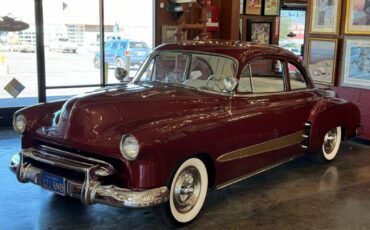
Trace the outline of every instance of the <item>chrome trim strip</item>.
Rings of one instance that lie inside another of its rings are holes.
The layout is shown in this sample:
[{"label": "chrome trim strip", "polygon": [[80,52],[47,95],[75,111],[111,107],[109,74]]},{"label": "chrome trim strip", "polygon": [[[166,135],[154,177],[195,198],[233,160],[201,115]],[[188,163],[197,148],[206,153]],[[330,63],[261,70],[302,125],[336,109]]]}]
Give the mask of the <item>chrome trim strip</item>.
[{"label": "chrome trim strip", "polygon": [[242,158],[249,157],[260,154],[266,152],[275,150],[280,149],[291,146],[301,143],[304,139],[302,135],[304,134],[304,131],[298,131],[298,132],[285,136],[272,140],[268,141],[244,148],[233,151],[222,155],[217,158],[216,161],[221,163],[230,161]]},{"label": "chrome trim strip", "polygon": [[270,96],[295,94],[305,92],[313,92],[314,90],[314,88],[306,88],[308,89],[293,91],[282,91],[278,92],[262,93],[251,93],[253,92],[247,93],[243,93],[245,94],[238,93],[233,96],[237,98],[252,97],[263,97]]},{"label": "chrome trim strip", "polygon": [[264,172],[276,167],[277,167],[288,162],[296,159],[300,157],[302,155],[298,155],[288,159],[271,165],[261,169],[253,172],[231,180],[216,186],[216,189],[221,189],[233,184],[241,181],[248,178]]}]

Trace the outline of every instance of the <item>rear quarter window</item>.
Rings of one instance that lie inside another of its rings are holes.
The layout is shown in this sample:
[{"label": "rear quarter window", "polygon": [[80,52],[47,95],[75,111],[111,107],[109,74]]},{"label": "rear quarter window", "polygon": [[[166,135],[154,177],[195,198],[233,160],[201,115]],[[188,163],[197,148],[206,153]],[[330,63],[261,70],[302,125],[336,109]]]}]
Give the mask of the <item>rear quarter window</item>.
[{"label": "rear quarter window", "polygon": [[131,42],[130,44],[130,48],[147,48],[147,45],[143,42]]}]

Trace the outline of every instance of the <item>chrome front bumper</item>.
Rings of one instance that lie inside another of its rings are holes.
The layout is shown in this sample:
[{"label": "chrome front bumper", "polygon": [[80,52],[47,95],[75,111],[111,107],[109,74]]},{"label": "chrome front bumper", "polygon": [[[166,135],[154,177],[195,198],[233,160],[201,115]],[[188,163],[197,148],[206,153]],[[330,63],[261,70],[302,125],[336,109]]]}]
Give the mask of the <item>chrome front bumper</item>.
[{"label": "chrome front bumper", "polygon": [[138,208],[151,207],[167,201],[168,199],[168,187],[162,187],[141,191],[135,191],[119,187],[112,184],[104,184],[104,180],[115,173],[114,168],[107,162],[85,157],[79,155],[41,145],[41,149],[34,149],[34,148],[23,150],[19,153],[14,155],[10,163],[10,168],[17,176],[18,181],[25,183],[30,182],[35,184],[41,186],[41,182],[40,178],[43,170],[33,165],[32,162],[37,162],[44,165],[64,170],[72,171],[78,173],[84,174],[84,181],[79,181],[65,177],[65,195],[79,199],[86,204],[93,204],[98,203],[112,206]]}]

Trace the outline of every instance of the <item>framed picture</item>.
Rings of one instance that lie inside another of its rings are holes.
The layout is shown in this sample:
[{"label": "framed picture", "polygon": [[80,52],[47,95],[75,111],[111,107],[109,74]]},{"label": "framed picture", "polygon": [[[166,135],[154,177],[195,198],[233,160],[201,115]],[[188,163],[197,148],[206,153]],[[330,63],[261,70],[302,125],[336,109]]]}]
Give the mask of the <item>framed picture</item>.
[{"label": "framed picture", "polygon": [[307,68],[313,80],[317,82],[334,85],[337,56],[337,46],[338,40],[336,39],[308,38],[308,45]]},{"label": "framed picture", "polygon": [[344,48],[342,64],[342,85],[360,88],[365,88],[370,89],[370,39],[366,37],[348,37],[344,39]]},{"label": "framed picture", "polygon": [[254,43],[263,44],[270,44],[272,43],[272,39],[273,21],[271,20],[252,19],[248,19],[247,37],[247,41],[256,42]]},{"label": "framed picture", "polygon": [[[176,33],[177,25],[162,25],[162,43],[175,42],[176,40],[175,31]],[[187,40],[187,33],[185,32],[184,31],[183,40]]]},{"label": "framed picture", "polygon": [[245,14],[254,15],[261,15],[262,5],[262,1],[264,0],[246,0],[245,7]]},{"label": "framed picture", "polygon": [[370,0],[348,0],[347,3],[346,22],[345,29],[345,33],[350,34],[370,34]]},{"label": "framed picture", "polygon": [[280,13],[280,0],[264,0],[264,8],[263,6],[264,11],[264,15],[269,16],[278,16]]},{"label": "framed picture", "polygon": [[312,0],[310,7],[310,18],[311,16],[309,31],[310,33],[323,34],[339,34],[340,12],[341,8],[342,0]]}]

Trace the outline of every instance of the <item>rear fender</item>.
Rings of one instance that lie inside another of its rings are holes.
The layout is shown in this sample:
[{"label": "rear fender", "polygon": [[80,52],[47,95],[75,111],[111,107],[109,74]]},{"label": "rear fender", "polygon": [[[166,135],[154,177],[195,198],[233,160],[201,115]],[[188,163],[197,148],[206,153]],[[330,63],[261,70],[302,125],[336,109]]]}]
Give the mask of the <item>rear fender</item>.
[{"label": "rear fender", "polygon": [[325,135],[329,130],[338,126],[342,126],[342,139],[346,140],[347,139],[354,136],[357,128],[360,124],[360,112],[358,108],[353,103],[345,101],[346,100],[335,98],[329,98],[319,102],[315,105],[311,111],[308,121],[311,122],[311,129],[309,143],[309,152],[314,153],[318,152],[321,148],[323,140]]}]

